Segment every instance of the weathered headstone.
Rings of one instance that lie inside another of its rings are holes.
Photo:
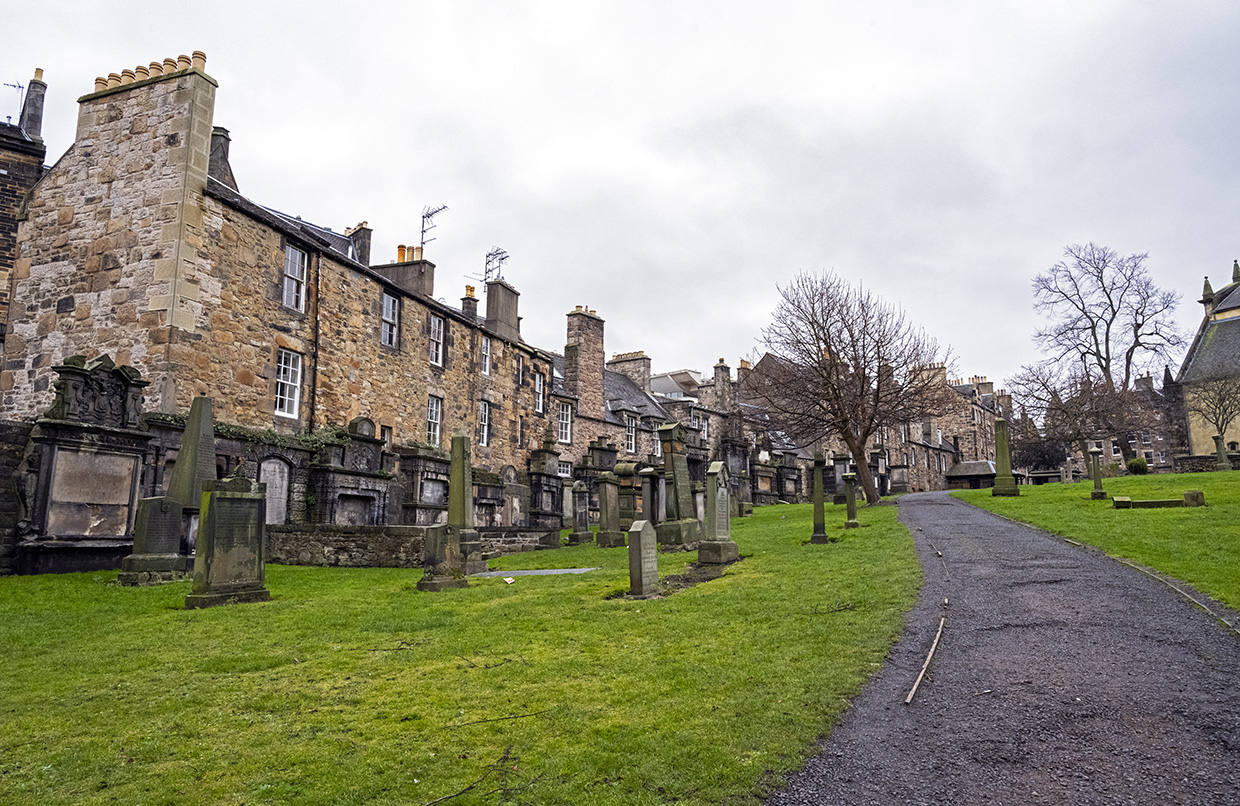
[[[572,498],[574,510],[574,528],[568,538],[568,545],[579,545],[585,543],[593,542],[594,536],[590,529],[589,516],[589,492],[585,481],[575,481],[572,487]]]
[[[199,510],[204,482],[216,480],[216,470],[212,401],[207,396],[194,397],[165,496],[142,499],[137,509],[134,525],[135,540],[132,554],[122,559],[121,571],[118,575],[118,584],[129,586],[174,581],[183,577],[187,569],[192,570],[188,556],[195,551],[200,514]],[[175,531],[175,546],[170,545]]]
[[[1224,442],[1224,436],[1220,434],[1213,436],[1216,449],[1217,469],[1221,471],[1231,470],[1232,467],[1228,458]]]
[[[186,597],[186,609],[193,609],[232,603],[269,601],[271,595],[265,586],[266,539],[265,526],[265,485],[253,483],[242,477],[205,482],[200,507],[201,516],[191,593]]]
[[[620,547],[625,546],[625,535],[620,529],[619,492],[619,479],[611,471],[605,471],[595,479],[599,495],[600,527],[596,540],[598,545],[603,548]]]
[[[487,570],[487,564],[482,555],[482,543],[480,534],[475,527],[474,491],[469,436],[457,434],[452,437],[449,494],[448,523],[456,527],[459,543],[463,573],[467,575]]]
[[[746,471],[742,471],[739,475],[738,479],[737,494],[736,498],[738,514],[741,517],[747,517],[753,514],[751,479],[750,474]]]
[[[1070,462],[1066,462],[1061,466],[1060,473],[1060,482],[1066,484],[1072,482],[1072,471]]]
[[[685,430],[682,425],[673,423],[659,427],[658,432],[664,454],[665,466],[663,478],[666,484],[665,505],[666,521],[657,525],[656,530],[660,543],[672,545],[683,545],[699,541],[703,538],[703,524],[697,515],[685,446]]]
[[[1100,462],[1102,451],[1100,447],[1094,446],[1089,449],[1091,468],[1091,474],[1093,478],[1094,488],[1091,492],[1091,500],[1103,500],[1107,498],[1107,494],[1102,488],[1102,474]]]
[[[721,462],[717,461],[710,464],[707,472],[706,493],[706,537],[699,544],[698,562],[702,564],[723,564],[735,561],[739,556],[738,545],[730,538],[730,525],[731,509],[726,466]]]
[[[1011,468],[1011,459],[1008,424],[1002,417],[995,420],[995,441],[996,473],[992,492],[992,496],[1019,496],[1019,490]]]
[[[856,495],[855,483],[856,479],[856,473],[846,473],[842,476],[845,487],[846,511],[847,519],[845,525],[845,529],[858,528],[859,524],[857,518]]]
[[[647,520],[653,524],[657,522],[656,514],[659,510],[656,506],[656,492],[658,471],[653,468],[647,468],[638,472],[641,482],[641,494],[642,498],[641,519]]]
[[[847,472],[848,466],[851,460],[850,456],[845,453],[834,453],[833,458],[834,486],[833,503],[835,505],[845,504],[847,500],[844,488],[844,476]]]
[[[442,524],[427,528],[424,540],[423,555],[424,574],[415,587],[420,591],[437,592],[447,589],[464,588],[469,586],[463,572],[459,535],[459,529],[451,524]]]
[[[813,533],[809,542],[816,544],[823,544],[832,542],[825,529],[825,493],[824,476],[826,465],[826,461],[822,452],[816,452],[814,459],[812,487],[813,505]]]
[[[630,585],[630,595],[634,598],[648,598],[656,593],[658,581],[657,540],[654,528],[648,521],[638,520],[629,529],[628,538]]]
[[[1202,507],[1206,505],[1204,491],[1196,490],[1185,491],[1183,495],[1184,507]]]

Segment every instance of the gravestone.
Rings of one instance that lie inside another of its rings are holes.
[[[991,496],[1019,496],[1019,490],[1012,472],[1008,424],[1002,417],[995,420],[995,441],[996,473]]]
[[[482,543],[480,534],[475,527],[475,516],[472,468],[470,454],[470,438],[464,434],[452,436],[449,491],[448,523],[455,527],[458,536],[463,573],[467,575],[487,571],[487,564],[482,555]]]
[[[187,610],[233,603],[269,601],[270,594],[265,585],[266,536],[265,531],[265,485],[252,483],[243,476],[219,481],[206,481],[201,499],[197,549],[193,577],[193,587],[185,602]]]
[[[1060,473],[1060,482],[1066,484],[1072,482],[1072,474],[1070,462],[1065,462],[1065,464],[1061,466]]]
[[[212,400],[205,396],[196,396],[193,401],[170,478],[166,495],[142,500],[137,509],[134,525],[135,542],[132,554],[122,559],[121,570],[117,579],[119,585],[130,586],[175,581],[183,577],[187,570],[193,571],[193,562],[189,557],[195,550],[200,515],[199,510],[204,482],[215,482],[216,470]],[[174,521],[176,536],[176,546],[170,548]]]
[[[641,483],[641,491],[642,499],[641,518],[653,524],[657,522],[656,514],[658,510],[656,503],[656,492],[658,480],[658,471],[653,468],[646,468],[638,472]]]
[[[1206,505],[1204,491],[1196,490],[1185,491],[1183,495],[1184,507],[1202,507]]]
[[[659,542],[670,545],[683,545],[699,541],[703,538],[703,525],[697,514],[685,446],[686,431],[682,425],[673,423],[659,427],[658,433],[664,455],[665,464],[663,477],[665,484],[664,500],[666,521],[656,526]]]
[[[1089,449],[1091,468],[1091,474],[1093,478],[1094,488],[1091,492],[1091,500],[1106,500],[1107,494],[1102,488],[1102,474],[1100,462],[1102,451],[1100,447],[1094,446]]]
[[[833,504],[836,505],[846,504],[847,498],[844,489],[844,476],[847,472],[848,466],[851,460],[849,455],[845,453],[834,453],[833,458],[834,486]]]
[[[283,525],[287,519],[289,491],[290,485],[290,468],[288,463],[279,458],[269,458],[262,461],[259,467],[259,480],[267,485],[267,500],[266,521],[268,525]]]
[[[703,564],[723,564],[735,561],[739,556],[738,545],[730,538],[730,526],[731,508],[726,467],[723,462],[716,461],[710,464],[707,472],[706,493],[706,516],[705,539],[699,543],[698,563]]]
[[[649,598],[656,594],[658,581],[657,546],[657,538],[654,528],[648,521],[638,519],[629,529],[628,538],[630,585],[630,596],[639,599]]]
[[[845,525],[845,529],[859,528],[859,523],[857,517],[856,496],[855,494],[856,490],[855,485],[856,477],[856,473],[846,473],[842,476],[845,487],[845,498],[847,519]]]
[[[582,481],[575,481],[572,487],[572,497],[574,509],[574,530],[569,534],[568,545],[578,545],[594,541],[594,536],[589,527],[589,494],[586,483]]]
[[[825,529],[825,492],[824,477],[826,465],[825,457],[822,452],[816,452],[814,459],[812,487],[813,505],[813,532],[809,542],[816,544],[823,544],[832,542]]]
[[[430,592],[469,587],[468,582],[464,576],[458,528],[450,523],[427,527],[424,540],[423,557],[424,575],[415,586],[417,590]]]
[[[737,496],[736,496],[738,515],[741,517],[747,517],[753,514],[751,479],[750,474],[746,471],[742,471],[738,478]]]
[[[620,529],[619,490],[619,479],[611,471],[605,471],[597,477],[596,482],[599,495],[600,529],[596,538],[599,546],[605,548],[625,546],[625,535]]]
[[[1217,469],[1221,471],[1231,470],[1232,468],[1226,452],[1223,435],[1219,434],[1213,436],[1216,449]]]

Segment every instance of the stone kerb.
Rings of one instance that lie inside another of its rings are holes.
[[[711,464],[707,472],[706,493],[706,537],[699,544],[698,563],[703,564],[723,564],[735,561],[739,556],[738,545],[730,538],[730,527],[731,507],[729,499],[728,474],[723,462],[716,461]]]

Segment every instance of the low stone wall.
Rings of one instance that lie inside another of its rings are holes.
[[[1174,457],[1174,467],[1176,473],[1203,472],[1212,472],[1218,470],[1218,462],[1216,454],[1206,455],[1178,455]],[[1240,468],[1240,453],[1228,451],[1228,458],[1234,468]]]
[[[492,556],[549,548],[560,548],[560,529],[535,529],[519,527],[489,527],[480,531],[484,554]]]
[[[268,562],[294,565],[353,567],[391,567],[412,568],[421,567],[423,563],[423,551],[426,528],[417,526],[347,526],[324,524],[305,524],[301,525],[271,525],[267,526]]]

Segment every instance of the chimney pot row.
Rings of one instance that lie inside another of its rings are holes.
[[[176,58],[165,58],[163,62],[153,61],[147,66],[140,65],[132,70],[124,69],[120,74],[112,73],[106,78],[100,77],[95,78],[95,92],[124,85],[174,72],[192,67],[200,71],[205,70],[206,54],[202,51],[193,51],[193,56],[181,55]],[[42,80],[42,69],[36,69],[35,80]]]

